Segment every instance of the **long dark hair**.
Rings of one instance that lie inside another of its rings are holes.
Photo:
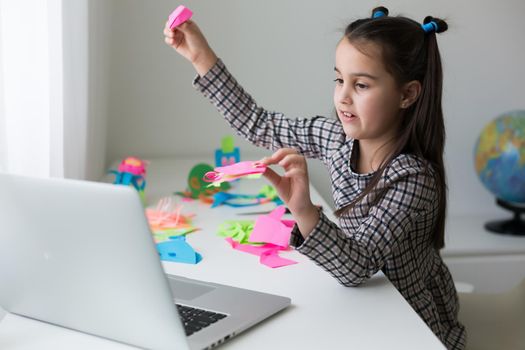
[[[426,172],[429,172],[428,166],[432,167],[436,181],[438,194],[439,206],[433,237],[433,246],[440,250],[444,245],[444,237],[447,196],[447,187],[443,156],[445,140],[445,131],[442,107],[442,85],[443,77],[441,59],[435,35],[448,29],[446,22],[438,18],[426,17],[423,23],[435,22],[434,29],[428,33],[423,30],[420,23],[405,17],[389,17],[387,8],[379,7],[372,11],[374,17],[356,20],[347,26],[344,35],[358,50],[365,50],[366,45],[372,43],[381,48],[383,63],[387,70],[394,78],[399,86],[416,79],[421,85],[421,91],[417,100],[403,112],[401,124],[397,136],[391,141],[392,151],[381,164],[369,183],[352,203],[337,210],[335,214],[340,216],[352,208],[367,195],[374,190],[387,166],[400,154],[413,154],[427,162]],[[377,17],[378,11],[383,12]]]

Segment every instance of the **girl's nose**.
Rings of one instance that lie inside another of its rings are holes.
[[[352,99],[350,94],[348,90],[344,87],[340,87],[342,88],[338,91],[338,93],[337,97],[339,102],[343,104],[350,104],[352,103]]]

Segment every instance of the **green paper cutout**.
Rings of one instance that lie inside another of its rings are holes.
[[[221,148],[223,153],[233,153],[234,151],[234,140],[233,136],[227,136],[223,138],[221,142]]]
[[[218,190],[209,190],[209,184],[203,180],[204,174],[211,171],[214,171],[214,169],[211,165],[204,163],[200,163],[193,167],[190,171],[188,178],[188,185],[190,193],[192,198],[197,199],[202,195],[207,196],[212,196]],[[225,191],[231,188],[231,185],[228,183],[224,183],[220,185],[220,190]]]
[[[253,230],[255,224],[255,220],[228,220],[219,226],[217,234],[222,237],[229,237],[241,244],[247,244],[256,245],[265,244],[258,242],[250,242],[249,239],[250,235]]]
[[[263,196],[268,199],[273,200],[278,197],[278,195],[277,191],[273,186],[269,185],[266,185],[262,187],[258,194]]]

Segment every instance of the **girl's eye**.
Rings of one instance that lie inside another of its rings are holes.
[[[342,85],[343,83],[343,79],[337,78],[335,80],[334,78],[334,82],[339,85]]]
[[[356,83],[355,85],[357,89],[363,90],[368,88],[369,87],[365,84],[360,83]]]

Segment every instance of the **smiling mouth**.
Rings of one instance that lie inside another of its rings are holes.
[[[342,116],[342,119],[350,121],[355,119],[358,117],[354,115],[353,114],[348,112],[340,111],[340,115]]]

